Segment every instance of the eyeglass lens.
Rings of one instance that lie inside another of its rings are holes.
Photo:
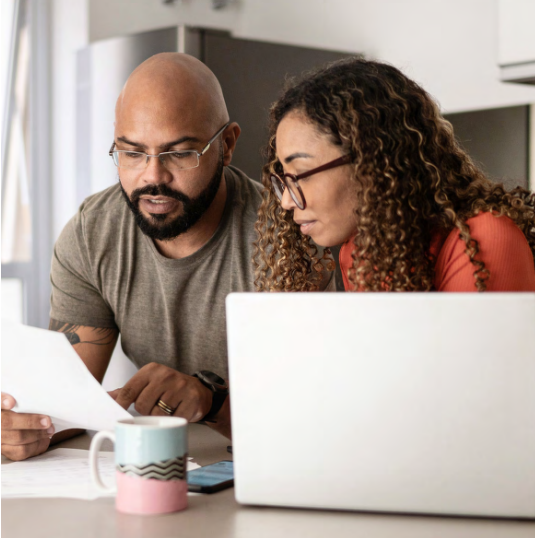
[[[158,157],[161,163],[169,170],[183,170],[197,167],[199,164],[199,157],[197,151],[173,152],[162,153],[158,156],[148,155],[141,152],[118,151],[118,150],[113,152],[113,158],[117,167],[129,169],[143,169],[147,167],[151,157]]]
[[[281,200],[283,196],[284,191],[287,185],[291,196],[294,202],[295,202],[299,209],[303,209],[305,204],[301,194],[296,185],[290,178],[286,178],[286,182],[283,182],[281,178],[276,175],[271,175],[271,180],[274,191],[279,200]]]

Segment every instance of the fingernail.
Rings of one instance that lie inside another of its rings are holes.
[[[11,403],[11,401],[10,400],[6,398],[6,399],[2,400],[4,401],[2,402],[4,407],[9,407]]]
[[[49,425],[49,422],[47,418],[44,418],[40,420],[41,425],[45,427]]]
[[[52,426],[48,428],[47,431],[48,434],[53,434],[54,432],[54,427]]]

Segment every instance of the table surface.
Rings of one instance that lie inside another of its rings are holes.
[[[282,537],[301,538],[329,537],[336,538],[354,537],[379,538],[481,538],[535,538],[535,522],[426,516],[379,514],[242,506],[235,501],[233,488],[210,495],[188,496],[188,510],[173,514],[158,516],[134,516],[115,512],[114,498],[102,498],[92,501],[69,499],[2,499],[2,538],[106,538],[111,537],[138,538],[165,538],[169,537],[222,538],[232,537],[247,538]],[[226,449],[229,441],[203,425],[189,425],[189,453],[200,466],[231,458]],[[85,434],[62,443],[56,447],[88,449],[91,436]],[[104,444],[103,450],[112,450],[111,445]]]

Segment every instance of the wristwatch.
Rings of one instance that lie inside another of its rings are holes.
[[[200,420],[206,422],[216,422],[212,419],[217,415],[229,393],[229,387],[225,380],[216,374],[208,370],[201,370],[194,373],[192,376],[198,378],[201,383],[212,391],[212,405],[210,411]]]

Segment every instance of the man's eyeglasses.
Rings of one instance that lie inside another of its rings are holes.
[[[351,155],[345,155],[318,167],[298,175],[291,174],[287,173],[280,175],[272,173],[270,177],[274,191],[280,201],[281,200],[285,189],[288,188],[291,196],[298,208],[302,210],[306,208],[306,201],[298,181],[317,173],[350,163],[352,159]]]
[[[141,152],[125,150],[114,150],[115,142],[111,146],[109,154],[112,158],[115,165],[119,168],[138,170],[146,168],[151,157],[155,157],[159,159],[162,165],[169,170],[185,170],[195,168],[199,166],[199,160],[209,149],[214,140],[226,129],[230,122],[227,122],[208,142],[203,149],[199,152],[195,150],[179,151],[170,151],[152,155]]]

